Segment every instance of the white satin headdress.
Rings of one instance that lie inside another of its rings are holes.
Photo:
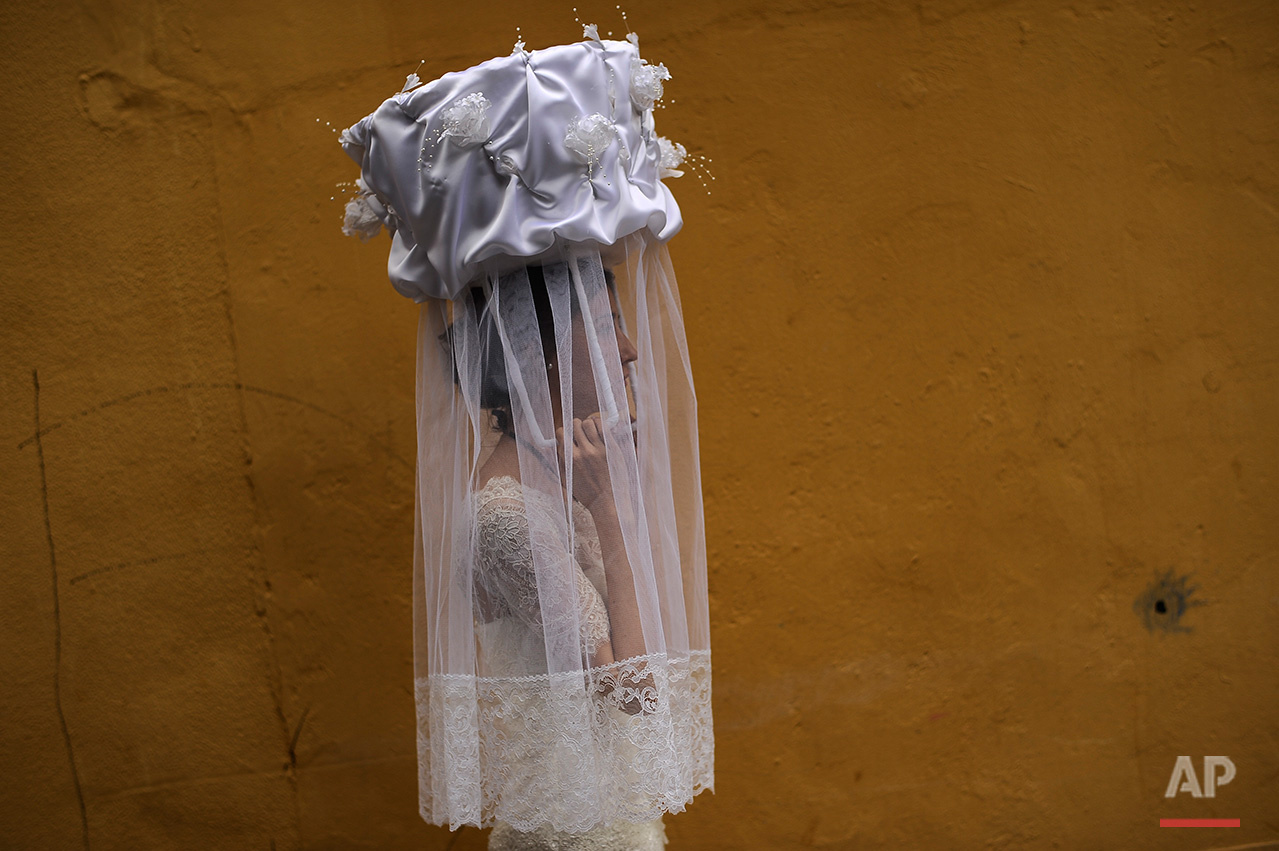
[[[520,43],[514,52],[423,85],[411,74],[404,90],[387,99],[378,110],[341,132],[341,147],[363,167],[359,192],[348,205],[348,231],[367,237],[384,225],[393,235],[388,271],[395,289],[418,302],[430,297],[452,299],[481,271],[503,271],[502,258],[550,258],[557,242],[610,244],[642,228],[661,241],[669,240],[683,225],[678,207],[660,178],[675,175],[685,149],[655,134],[654,108],[670,75],[664,64],[652,65],[640,57],[636,35],[625,41],[601,40],[590,25],[584,41],[529,52]]]
[[[416,79],[340,135],[343,148],[362,168],[344,231],[365,237],[390,230],[389,276],[397,291],[420,304],[417,373],[417,431],[413,612],[421,816],[429,823],[584,831],[611,821],[641,822],[677,811],[714,782],[709,615],[695,395],[676,279],[665,242],[682,227],[680,211],[662,179],[676,175],[684,149],[655,134],[653,112],[670,72],[639,57],[638,38],[605,42],[588,26],[584,42],[502,56],[423,85]]]

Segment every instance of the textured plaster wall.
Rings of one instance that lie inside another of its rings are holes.
[[[1279,585],[1279,433],[1279,6],[1269,2],[923,0],[919,2],[722,2],[628,8],[647,55],[673,69],[661,131],[714,159],[712,195],[690,174],[674,184],[687,224],[673,243],[699,389],[714,632],[717,786],[667,822],[673,849],[900,848],[1201,848],[1279,839]],[[578,38],[570,4],[106,1],[6,4],[0,11],[4,159],[0,363],[0,846],[27,849],[483,848],[484,831],[431,828],[418,819],[410,653],[415,308],[385,281],[386,236],[367,246],[341,236],[333,185],[356,174],[319,117],[341,128],[370,110],[424,60],[424,80],[510,50],[518,25],[531,48]],[[1238,775],[1213,798],[1163,798],[1177,756],[1229,755]],[[1160,830],[1159,817],[1241,817],[1240,830]],[[578,3],[584,20],[621,31],[614,5]]]

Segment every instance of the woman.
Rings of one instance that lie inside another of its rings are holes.
[[[668,74],[638,57],[637,39],[602,41],[589,26],[583,42],[497,58],[394,96],[341,135],[344,149],[361,165],[360,192],[348,207],[348,231],[364,234],[386,225],[393,235],[387,271],[396,290],[420,303],[414,609],[420,811],[431,824],[489,826],[493,848],[659,848],[666,843],[661,819],[713,785],[708,601],[694,393],[676,282],[665,244],[683,222],[662,177],[673,174],[672,146],[654,133],[652,107]]]
[[[565,426],[556,427],[557,455],[541,459],[552,464],[569,457],[575,472],[573,518],[577,546],[572,554],[562,553],[579,606],[581,639],[590,669],[611,665],[617,660],[646,654],[633,580],[609,477],[606,442],[582,312],[572,309],[571,348],[574,362],[587,366],[573,375],[569,410],[584,415],[571,417],[567,438]],[[553,496],[521,485],[520,446],[511,419],[511,400],[497,379],[480,382],[489,389],[486,402],[500,437],[477,477],[484,484],[476,493],[476,526],[479,557],[476,585],[477,617],[486,657],[505,663],[508,674],[521,675],[545,671],[543,624],[535,577],[530,512],[556,514],[566,495]],[[563,849],[662,849],[667,841],[661,817],[640,823],[618,821],[580,833],[568,833],[545,826],[526,833],[500,821],[490,835],[490,849],[558,848]],[[547,373],[555,376],[558,360],[553,323],[546,298],[534,296]],[[621,316],[613,287],[607,292],[624,384],[629,389],[628,366],[639,354],[621,326]],[[481,359],[495,374],[504,372],[504,354],[494,335],[490,350]],[[556,381],[548,382],[553,423],[566,422]],[[632,694],[611,709],[629,714],[644,712],[642,697]],[[525,770],[530,776],[548,768],[538,763],[543,754],[526,754]],[[651,676],[644,682],[627,682],[624,687],[636,691],[653,688]],[[529,268],[529,278],[543,279],[540,267]],[[615,684],[605,681],[600,684],[606,694]]]

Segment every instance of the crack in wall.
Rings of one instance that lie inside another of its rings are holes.
[[[211,170],[213,174],[215,196],[218,200],[218,220],[220,233],[219,257],[222,265],[225,285],[221,292],[232,356],[232,370],[239,388],[236,395],[242,438],[242,449],[246,471],[244,477],[253,509],[256,558],[252,562],[256,568],[257,575],[254,606],[266,636],[268,654],[271,664],[269,685],[285,752],[288,758],[281,769],[290,784],[295,833],[301,835],[301,818],[297,775],[290,726],[283,704],[284,695],[283,674],[275,647],[275,638],[270,621],[268,601],[271,586],[261,540],[262,533],[261,506],[252,472],[253,458],[244,392],[240,374],[240,357],[229,288],[230,270],[226,249],[225,217],[222,212],[219,173],[215,157]]]
[[[70,766],[80,817],[83,845],[86,850],[90,848],[86,806],[75,757],[74,747],[70,736],[62,703],[60,684],[61,656],[61,630],[59,588],[55,547],[52,534],[45,460],[41,441],[38,369],[32,368],[34,403],[35,439],[40,477],[42,505],[52,578],[55,634],[54,687],[55,703],[61,731]]]
[[[274,390],[237,382],[212,382],[188,381],[170,386],[162,385],[139,389],[124,395],[108,399],[69,415],[64,419],[43,427],[17,444],[17,449],[21,450],[34,443],[38,437],[42,437],[83,417],[113,406],[157,394],[196,389],[211,389],[234,390],[243,393],[252,393],[298,405],[323,415],[362,435],[371,444],[382,450],[393,460],[406,469],[413,470],[415,464],[398,453],[390,443],[368,432],[353,420],[311,402]]]

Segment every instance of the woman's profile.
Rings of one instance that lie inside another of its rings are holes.
[[[544,669],[541,642],[544,627],[535,576],[529,514],[544,509],[554,513],[564,498],[523,487],[520,470],[520,445],[510,421],[510,399],[502,392],[491,388],[488,402],[499,439],[479,471],[475,513],[477,544],[477,626],[489,656],[506,664],[515,677]],[[590,369],[579,369],[570,383],[573,410],[584,415],[573,417],[568,429],[556,427],[557,453],[541,457],[547,463],[558,463],[570,453],[576,484],[573,508],[574,552],[561,553],[578,603],[580,638],[591,669],[614,664],[618,652],[624,659],[645,654],[635,595],[624,590],[634,588],[610,483],[601,412]],[[528,836],[500,821],[490,837],[490,848],[510,849],[531,847],[661,849],[666,843],[661,817],[639,823],[615,822],[578,834],[566,834],[544,827]],[[637,351],[621,327],[615,294],[609,293],[624,383],[630,382],[625,366],[636,359]],[[577,363],[589,364],[581,310],[571,310],[570,334]],[[555,352],[553,321],[545,308],[537,310],[544,351]],[[563,422],[563,406],[556,381],[549,382],[553,422]],[[631,714],[645,711],[638,693],[609,708]],[[481,357],[500,371],[501,351],[492,351]],[[525,767],[531,775],[544,769],[531,754]],[[558,357],[548,355],[547,374],[555,375]],[[652,680],[625,684],[624,688],[652,687]],[[536,266],[528,270],[531,278],[543,278]],[[601,687],[609,691],[615,684],[605,679]],[[609,577],[618,593],[608,595]]]
[[[683,223],[663,178],[674,174],[673,145],[655,133],[652,111],[668,73],[640,58],[636,39],[603,42],[589,28],[583,42],[497,58],[398,94],[342,134],[343,147],[361,166],[360,191],[348,208],[349,230],[366,233],[386,226],[392,236],[388,270],[395,289],[420,304],[417,373],[418,458],[415,507],[414,638],[421,815],[434,825],[492,827],[489,847],[660,849],[667,843],[661,815],[682,811],[697,793],[713,787],[709,621],[695,398],[676,280],[665,243]]]

